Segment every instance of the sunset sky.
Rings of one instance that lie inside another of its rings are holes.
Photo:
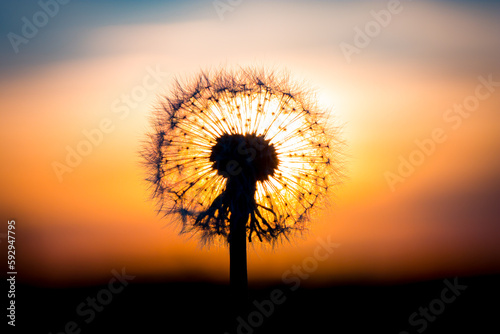
[[[372,12],[388,11],[388,1],[243,1],[223,13],[216,10],[212,1],[72,1],[60,7],[34,35],[14,47],[11,32],[23,38],[23,16],[32,22],[42,8],[34,1],[0,4],[0,185],[0,212],[3,220],[16,219],[19,280],[38,285],[72,285],[108,281],[112,269],[125,267],[140,280],[173,280],[194,279],[228,282],[229,266],[228,249],[224,246],[201,248],[196,237],[178,236],[179,228],[155,213],[138,153],[149,127],[148,117],[163,94],[168,94],[175,79],[188,79],[202,70],[230,66],[253,66],[288,70],[293,78],[316,90],[319,104],[331,110],[332,117],[341,128],[346,147],[343,159],[345,178],[335,192],[331,207],[312,219],[308,235],[274,249],[251,244],[249,250],[249,277],[251,284],[263,280],[280,281],[285,272],[314,254],[321,238],[341,245],[325,260],[321,261],[307,282],[320,284],[348,281],[390,282],[456,275],[500,272],[500,7],[497,1],[401,1],[397,10],[380,25]],[[356,30],[372,27],[367,45],[356,47]],[[347,55],[343,46],[349,44],[358,51]],[[80,159],[72,157],[71,150],[86,152]],[[408,170],[409,160],[418,162]]]

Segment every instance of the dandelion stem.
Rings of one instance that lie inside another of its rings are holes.
[[[231,293],[235,310],[238,314],[243,316],[247,312],[248,296],[247,257],[246,247],[247,233],[247,224],[254,205],[254,198],[256,187],[256,181],[250,181],[242,175],[238,177],[228,179],[226,193],[231,199],[230,209],[231,215],[229,220],[230,226],[229,244],[230,266],[230,285]]]
[[[230,221],[230,233],[231,233],[229,246],[230,264],[230,288],[235,310],[238,314],[243,316],[247,312],[248,294],[247,261],[246,244],[246,223],[247,219],[241,215],[233,215],[232,213]]]

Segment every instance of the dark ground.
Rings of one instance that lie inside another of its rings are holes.
[[[289,285],[281,285],[256,288],[251,290],[251,300],[262,301],[269,298],[271,291],[278,288],[283,294],[279,300],[287,299],[281,304],[273,306],[275,310],[268,317],[254,311],[252,321],[258,328],[229,326],[234,319],[229,301],[228,286],[209,283],[191,282],[151,283],[132,282],[119,293],[112,295],[112,300],[90,319],[92,313],[88,305],[77,311],[78,306],[90,297],[100,296],[105,302],[107,285],[78,288],[43,288],[20,284],[16,287],[16,333],[221,333],[344,333],[399,333],[403,331],[410,333],[454,333],[500,333],[500,276],[458,277],[457,284],[468,286],[453,302],[445,303],[439,301],[446,286],[443,279],[431,281],[396,285],[348,285],[313,288],[301,287],[292,292]],[[431,305],[439,314],[429,322],[422,316],[416,315],[414,327],[409,322],[409,315]],[[447,291],[443,297],[453,299],[453,292]],[[263,303],[268,307],[264,312],[270,312],[269,303]],[[67,324],[73,320],[75,328]],[[452,284],[455,278],[448,279]],[[444,304],[444,310],[438,309]]]

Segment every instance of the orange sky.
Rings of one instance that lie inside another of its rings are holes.
[[[313,255],[320,239],[330,238],[341,246],[317,267],[309,281],[365,280],[388,281],[440,276],[445,274],[495,272],[500,268],[500,236],[498,200],[500,196],[500,86],[455,130],[442,118],[447,109],[474,93],[480,75],[500,79],[500,69],[489,55],[500,48],[491,44],[492,39],[481,33],[499,25],[479,14],[452,7],[452,15],[439,18],[432,3],[415,4],[404,20],[395,21],[349,65],[338,48],[339,41],[352,39],[349,27],[366,22],[370,8],[367,4],[345,8],[340,5],[322,4],[312,9],[299,2],[282,10],[273,5],[263,13],[262,3],[243,7],[222,23],[218,17],[152,24],[99,27],[86,31],[77,42],[83,50],[106,50],[101,54],[32,65],[0,78],[1,133],[0,196],[2,218],[16,218],[21,278],[34,284],[69,284],[106,280],[111,269],[123,267],[146,280],[156,277],[182,279],[189,277],[226,281],[229,272],[227,248],[220,246],[202,250],[195,239],[177,235],[178,228],[155,214],[137,154],[148,125],[148,116],[160,94],[167,93],[175,77],[189,77],[200,69],[235,64],[287,68],[293,76],[317,88],[320,104],[331,108],[336,121],[342,124],[346,148],[344,184],[337,189],[331,210],[313,219],[309,235],[273,250],[256,246],[249,251],[249,276],[251,281],[262,279],[280,280],[283,273]],[[396,184],[394,193],[383,175],[397,171],[400,156],[407,158],[417,148],[414,141],[428,139],[435,128],[442,128],[447,138],[404,182]],[[53,168],[54,161],[65,163],[67,146],[75,149],[86,138],[82,132],[98,128],[105,119],[111,128],[72,171],[63,174],[61,183]],[[122,94],[131,94],[156,67],[166,73],[138,104],[130,107],[126,116],[115,108]],[[457,22],[476,28],[478,33],[452,38]],[[468,46],[477,53],[457,61],[455,51]],[[429,27],[441,27],[435,35],[416,24],[425,16]],[[305,15],[307,22],[300,29],[290,24]],[[258,14],[263,24],[257,29],[250,24]],[[276,28],[277,35],[265,35],[269,28]],[[292,35],[279,37],[288,27]],[[349,20],[341,15],[345,12],[353,13]],[[330,17],[339,17],[340,23],[332,23]],[[335,24],[344,24],[344,30],[336,29]]]

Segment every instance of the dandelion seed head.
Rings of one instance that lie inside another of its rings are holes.
[[[220,71],[216,73],[203,73],[188,85],[177,84],[171,95],[165,98],[154,114],[151,133],[142,153],[148,172],[148,180],[160,211],[179,220],[182,226],[181,233],[199,232],[206,243],[217,237],[227,241],[229,234],[229,221],[232,214],[231,197],[243,192],[247,197],[244,211],[248,218],[246,226],[248,240],[274,243],[278,240],[287,239],[291,233],[304,230],[312,212],[324,204],[333,185],[338,183],[340,173],[338,161],[339,141],[335,128],[329,127],[327,114],[315,104],[312,95],[305,92],[300,86],[292,84],[287,75],[277,74],[270,72],[243,69],[236,71]]]

